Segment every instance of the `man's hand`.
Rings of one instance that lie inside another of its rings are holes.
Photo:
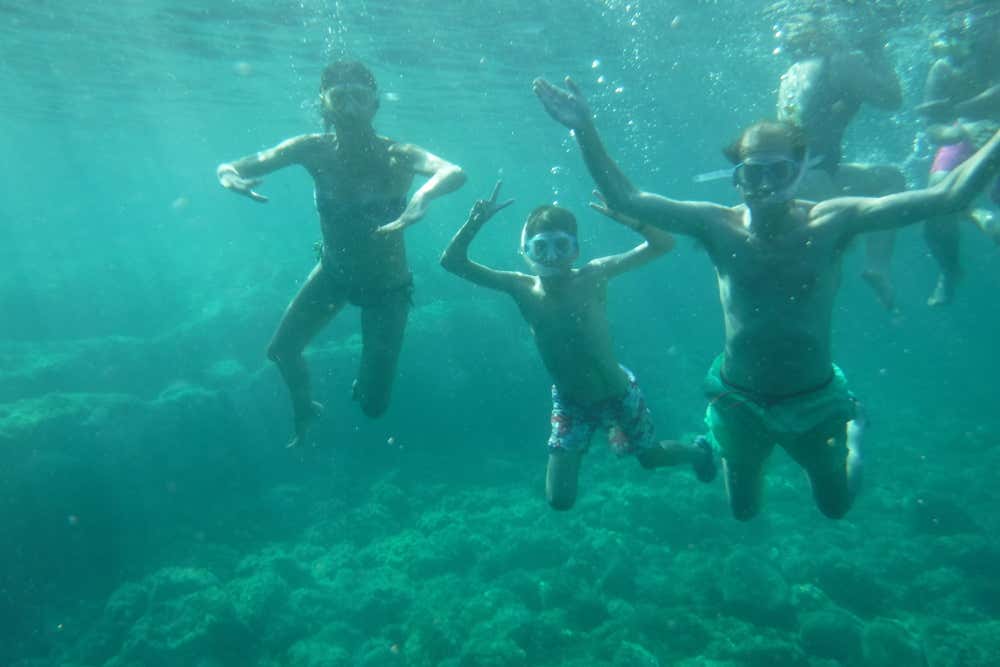
[[[667,250],[673,249],[675,243],[674,237],[669,233],[654,226],[641,222],[635,218],[610,208],[602,193],[595,189],[592,194],[599,201],[589,203],[592,209],[630,228],[644,236],[651,246]]]
[[[248,179],[241,177],[234,169],[221,169],[218,174],[218,178],[220,183],[223,187],[241,195],[248,197],[257,202],[266,203],[269,198],[256,192],[254,188],[262,182],[262,179]]]
[[[559,123],[572,130],[580,130],[588,127],[593,123],[591,111],[584,95],[580,89],[570,78],[565,78],[566,89],[559,88],[541,78],[536,78],[533,83],[533,90],[548,114]]]
[[[498,180],[495,185],[489,200],[477,200],[470,211],[469,218],[469,222],[481,225],[488,221],[497,213],[512,204],[515,200],[509,199],[499,204],[497,202],[497,198],[502,185],[502,180]]]

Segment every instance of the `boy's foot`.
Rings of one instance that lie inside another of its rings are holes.
[[[692,467],[698,480],[704,483],[708,483],[714,480],[717,474],[717,468],[713,448],[709,440],[705,435],[696,437],[694,441],[694,446],[701,450],[702,456],[692,463]]]

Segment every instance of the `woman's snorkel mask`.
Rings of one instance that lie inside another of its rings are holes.
[[[324,117],[332,122],[341,121],[354,122],[371,120],[379,106],[377,90],[367,84],[346,82],[332,85],[322,90],[320,94],[320,101]]]
[[[579,246],[576,236],[565,231],[559,230],[543,231],[527,237],[527,222],[522,229],[520,244],[520,250],[527,263],[536,274],[544,277],[558,275],[568,271],[579,254]]]

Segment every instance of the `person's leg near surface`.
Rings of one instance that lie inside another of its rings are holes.
[[[852,164],[840,164],[836,176],[838,188],[842,196],[860,196],[877,197],[904,191],[907,185],[905,177],[901,171],[895,167],[887,165]],[[894,248],[895,230],[865,235],[865,258],[862,277],[873,290],[880,303],[889,311],[895,311],[895,299],[894,288],[891,277],[891,261]]]
[[[894,285],[891,276],[891,264],[895,243],[895,230],[866,234],[864,267],[861,274],[863,279],[873,290],[879,302],[886,310],[893,312],[897,310],[895,299]]]
[[[925,222],[923,228],[926,245],[939,267],[939,276],[934,290],[928,300],[928,305],[933,306],[946,305],[953,300],[956,287],[962,276],[960,260],[960,221],[965,214],[943,216]]]
[[[362,356],[357,379],[354,384],[353,395],[366,415],[373,418],[381,416],[388,407],[410,308],[409,289],[388,296],[379,302],[362,306],[361,314],[362,334]]]
[[[290,447],[301,444],[309,425],[320,413],[323,406],[312,400],[308,370],[303,355],[303,350],[309,342],[339,311],[345,303],[345,297],[324,271],[321,264],[317,264],[302,287],[286,309],[267,350],[267,355],[277,366],[289,390],[292,402],[294,419],[294,435],[288,445]]]
[[[939,276],[934,290],[928,300],[928,305],[934,306],[946,305],[953,300],[956,287],[962,276],[960,261],[960,233],[959,222],[969,214],[963,213],[955,215],[939,217],[924,223],[924,238],[929,250],[939,267]],[[953,170],[974,153],[974,147],[966,141],[961,143],[943,146],[938,149],[931,167],[928,182],[928,187],[934,186],[942,180]]]

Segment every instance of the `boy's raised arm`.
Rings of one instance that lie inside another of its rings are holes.
[[[613,277],[643,265],[670,251],[675,245],[674,237],[667,232],[609,208],[604,198],[598,190],[593,193],[599,201],[591,204],[591,208],[635,231],[645,237],[645,241],[629,251],[615,255],[594,259],[587,263],[585,269],[599,272],[606,278]]]
[[[512,292],[519,287],[526,284],[531,280],[526,275],[515,272],[500,271],[472,261],[468,257],[468,248],[473,239],[487,221],[499,211],[513,203],[512,199],[499,204],[496,201],[502,182],[498,181],[489,200],[477,200],[471,209],[468,219],[458,231],[444,251],[440,261],[443,268],[478,285],[507,292]]]

